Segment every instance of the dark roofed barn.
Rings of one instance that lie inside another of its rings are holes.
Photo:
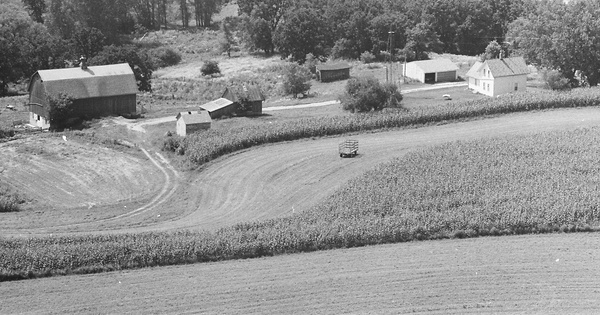
[[[48,96],[56,97],[60,93],[65,93],[73,97],[74,111],[72,117],[95,117],[111,115],[136,114],[136,94],[138,90],[134,74],[128,63],[86,67],[82,61],[82,67],[46,70],[39,70],[32,77],[28,86],[29,98],[30,124],[44,128],[50,128],[50,119],[48,111]]]
[[[265,97],[257,86],[249,85],[251,86],[242,86],[240,91],[236,92],[233,88],[229,87],[226,88],[222,96],[222,98],[229,100],[236,104],[236,110],[238,109],[242,101],[242,95],[245,95],[250,108],[246,111],[239,113],[248,116],[257,116],[262,115],[262,107]]]
[[[317,78],[322,82],[331,82],[333,81],[349,79],[350,75],[350,70],[351,66],[346,63],[339,63],[335,64],[320,64],[316,66]]]

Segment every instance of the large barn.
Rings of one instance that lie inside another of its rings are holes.
[[[128,63],[99,66],[87,66],[84,60],[80,67],[37,71],[32,77],[28,86],[29,98],[30,124],[45,129],[50,128],[50,119],[48,111],[48,96],[56,97],[60,93],[65,93],[73,98],[74,110],[72,116],[88,118],[111,115],[136,114],[136,94],[138,90],[134,74]]]
[[[457,74],[458,66],[449,59],[435,59],[429,60],[416,61],[406,64],[405,75],[408,77],[423,83],[452,82],[457,80]]]

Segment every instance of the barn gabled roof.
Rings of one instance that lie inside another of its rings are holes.
[[[453,62],[450,59],[440,59],[425,60],[417,61],[410,62],[417,67],[421,69],[425,73],[432,73],[445,72],[454,71],[458,70],[458,66]]]
[[[177,115],[177,119],[182,119],[185,124],[188,125],[198,124],[205,123],[210,123],[212,120],[208,112],[206,111],[195,111],[193,112],[182,112]]]
[[[235,103],[230,100],[223,98],[219,98],[219,99],[209,102],[200,106],[200,108],[206,111],[211,112],[215,111],[222,108],[232,105],[233,103]]]
[[[117,64],[98,66],[89,66],[86,70],[79,67],[73,68],[56,69],[46,70],[38,70],[33,76],[29,86],[30,92],[34,76],[39,76],[48,95],[55,95],[61,92],[70,94],[74,99],[81,99],[123,95],[136,94],[138,90],[134,74],[128,63]]]

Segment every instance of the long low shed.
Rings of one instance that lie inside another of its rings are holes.
[[[317,78],[322,82],[331,82],[333,81],[349,79],[351,66],[346,63],[338,63],[334,64],[320,64],[316,66]]]

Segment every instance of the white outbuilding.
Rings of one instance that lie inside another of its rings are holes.
[[[406,69],[405,76],[411,78],[423,83],[452,82],[457,80],[457,74],[458,66],[450,60],[441,58],[443,59],[439,59],[416,61],[410,62],[406,64]]]
[[[208,112],[206,111],[189,111],[187,112],[180,112],[176,117],[176,131],[179,136],[185,136],[200,130],[210,129],[212,120]]]

